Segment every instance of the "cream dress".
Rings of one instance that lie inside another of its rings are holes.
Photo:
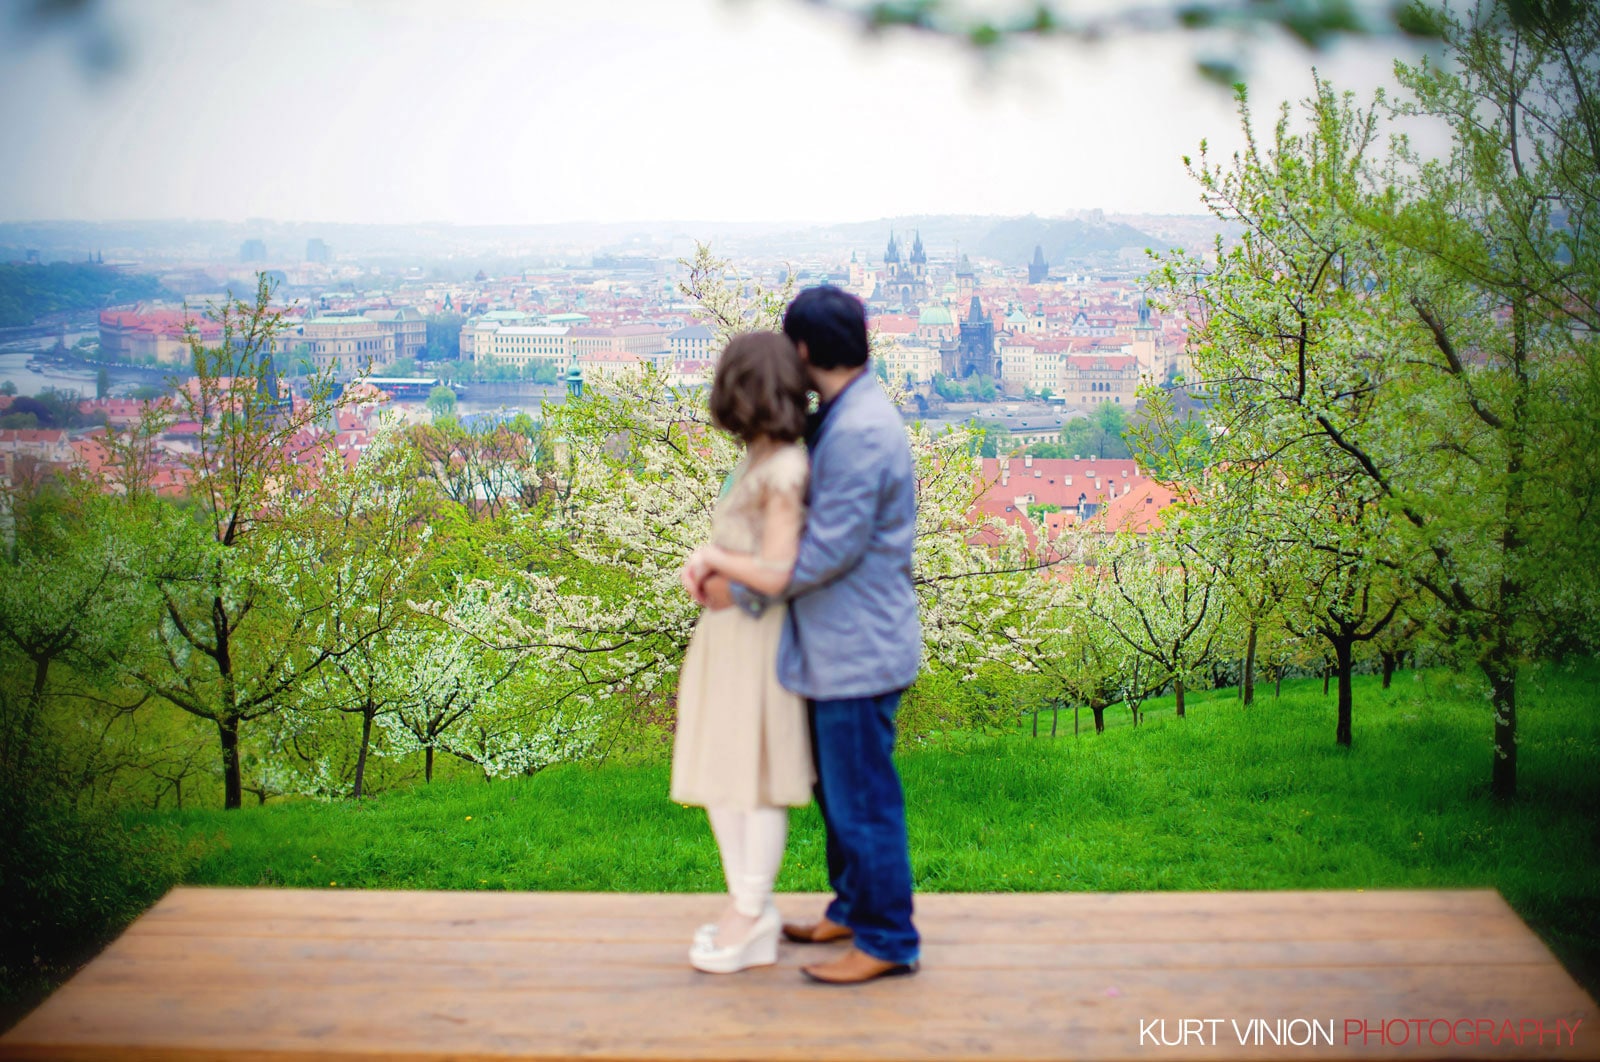
[[[776,674],[778,649],[788,607],[780,604],[768,607],[758,619],[737,607],[703,611],[694,630],[680,672],[671,783],[671,798],[679,803],[736,810],[809,804],[814,773],[804,699],[780,686]],[[790,443],[751,466],[748,455],[736,467],[730,487],[717,504],[712,521],[711,542],[732,552],[759,554],[767,500],[775,490],[791,494],[802,511],[809,471],[808,455],[802,445]]]

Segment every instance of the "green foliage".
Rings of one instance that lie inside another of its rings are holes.
[[[1275,30],[1316,52],[1344,39],[1378,36],[1435,40],[1445,35],[1446,20],[1429,7],[1411,1],[1362,9],[1348,0],[1193,0],[1173,5],[1088,7],[1049,1],[1005,6],[998,16],[982,12],[981,6],[944,0],[813,0],[819,6],[839,10],[874,35],[889,30],[911,31],[961,44],[990,59],[1025,42],[1062,41],[1092,44],[1112,37],[1154,32],[1203,34],[1210,43],[1220,37],[1232,45],[1227,55],[1197,54],[1194,62],[1200,75],[1227,88],[1241,81],[1254,40],[1265,30]]]
[[[523,367],[523,378],[535,383],[547,385],[554,384],[562,381],[565,375],[558,365],[549,361],[530,362]]]
[[[503,359],[498,359],[486,353],[475,358],[467,372],[467,378],[477,381],[498,382],[512,381],[521,378],[521,368]]]
[[[456,394],[451,387],[441,384],[432,389],[426,402],[426,407],[435,418],[442,418],[454,415],[457,404]]]
[[[1517,788],[1517,675],[1521,662],[1595,646],[1600,563],[1590,517],[1600,496],[1600,260],[1586,234],[1600,219],[1600,117],[1591,102],[1594,63],[1600,58],[1600,8],[1503,3],[1440,16],[1452,61],[1397,66],[1400,95],[1361,103],[1320,80],[1300,109],[1283,108],[1269,134],[1258,131],[1240,93],[1247,148],[1220,165],[1203,153],[1193,168],[1208,207],[1243,233],[1208,260],[1179,255],[1165,261],[1159,286],[1190,318],[1195,391],[1208,401],[1210,471],[1201,471],[1174,446],[1164,462],[1236,523],[1265,512],[1254,549],[1273,557],[1291,605],[1284,618],[1326,638],[1347,677],[1350,639],[1376,638],[1406,595],[1427,594],[1433,629],[1489,678],[1494,732],[1492,787],[1508,800]],[[1444,160],[1419,155],[1395,118],[1447,133],[1451,145]],[[1174,439],[1177,407],[1170,399],[1147,405],[1151,436]]]
[[[715,348],[719,352],[734,335],[744,331],[761,330],[780,331],[784,312],[794,293],[793,271],[786,269],[780,287],[768,290],[759,284],[730,284],[726,278],[731,275],[731,261],[715,256],[709,244],[697,241],[694,257],[678,261],[687,271],[687,278],[679,283],[679,291],[696,305],[696,315],[715,333]]]
[[[197,841],[183,839],[171,823],[156,821],[131,825],[109,810],[85,810],[68,795],[22,784],[12,775],[0,789],[0,1028],[8,1027],[114,937],[123,927],[191,871],[201,847]]]
[[[1056,443],[1034,443],[1024,451],[1034,456],[1051,458],[1094,457],[1106,459],[1126,459],[1133,455],[1128,441],[1131,431],[1127,412],[1120,404],[1101,402],[1089,416],[1075,418],[1064,425]]]
[[[998,423],[974,420],[967,426],[971,434],[968,446],[969,453],[986,458],[992,458],[1011,454],[1015,448],[1011,434]]]
[[[96,310],[106,306],[160,298],[168,294],[154,277],[125,273],[113,268],[85,263],[17,264],[0,263],[0,327],[26,326],[43,315],[68,311]]]
[[[47,386],[33,396],[19,396],[8,405],[6,412],[11,415],[32,414],[38,427],[66,429],[81,427],[94,423],[93,418],[80,411],[81,396],[77,391]]]
[[[261,273],[253,302],[230,301],[211,312],[222,332],[217,347],[206,347],[195,331],[187,336],[195,375],[177,394],[183,416],[201,426],[197,450],[184,459],[195,503],[172,520],[170,510],[158,509],[148,526],[147,583],[161,596],[160,618],[149,617],[153,636],[119,665],[130,684],[216,726],[227,807],[241,806],[250,749],[240,746],[241,729],[284,710],[301,682],[336,651],[314,633],[325,623],[330,602],[340,600],[341,582],[319,570],[314,538],[301,523],[310,511],[303,501],[318,469],[342,464],[329,439],[309,430],[328,421],[339,409],[327,375],[312,379],[309,400],[285,409],[261,387],[276,337],[284,329],[282,313],[273,308],[270,281]]]
[[[985,375],[975,375],[964,381],[958,381],[937,372],[932,379],[932,386],[936,394],[948,401],[957,402],[967,401],[978,402],[993,402],[999,397],[999,391],[993,378]]]
[[[425,319],[425,346],[421,356],[428,361],[454,361],[460,359],[460,333],[467,318],[458,314],[429,315]]]

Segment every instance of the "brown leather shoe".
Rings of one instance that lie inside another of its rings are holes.
[[[878,959],[852,947],[839,957],[828,961],[802,967],[802,973],[810,979],[821,983],[844,985],[858,984],[884,977],[906,975],[917,971],[917,963],[900,964]]]
[[[783,933],[786,938],[796,943],[826,943],[850,938],[854,934],[850,928],[834,923],[824,917],[812,924],[785,923],[783,927]]]

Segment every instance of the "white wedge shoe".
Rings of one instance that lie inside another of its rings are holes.
[[[777,956],[777,944],[781,929],[781,919],[774,905],[768,905],[743,940],[726,946],[718,946],[715,926],[701,927],[689,952],[689,963],[697,970],[710,973],[732,973],[755,966],[775,964]]]
[[[693,939],[695,945],[711,946],[714,942],[718,927],[716,923],[706,923],[697,927]],[[764,913],[768,911],[776,912],[775,904],[769,900],[765,906]]]

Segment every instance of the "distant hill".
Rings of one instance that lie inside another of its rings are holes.
[[[48,264],[0,264],[0,327],[28,326],[40,317],[53,313],[99,309],[105,306],[158,298],[166,294],[155,277],[124,272],[111,267],[93,264],[56,262]]]
[[[1145,249],[1165,250],[1177,244],[1203,250],[1221,226],[1208,216],[1137,216],[1107,217],[1099,211],[1086,211],[1070,217],[1009,217],[962,215],[915,215],[796,229],[744,240],[747,245],[769,251],[817,252],[847,246],[872,248],[868,262],[874,264],[891,231],[901,239],[904,251],[918,232],[934,258],[957,251],[1019,269],[1031,260],[1035,245],[1041,245],[1053,269],[1100,264],[1132,257],[1142,261]]]
[[[696,240],[709,240],[718,254],[790,261],[803,256],[858,253],[867,265],[880,261],[891,231],[908,244],[919,231],[931,258],[944,259],[961,253],[1020,269],[1032,256],[1034,244],[1042,244],[1048,261],[1056,271],[1141,259],[1144,248],[1164,249],[1178,244],[1202,251],[1225,226],[1208,216],[1108,214],[1088,209],[1055,217],[946,214],[909,215],[845,222],[721,222],[687,219],[646,221],[500,225],[314,223],[255,219],[247,221],[0,221],[0,260],[28,255],[81,263],[87,254],[138,262],[153,271],[208,262],[246,271],[258,265],[285,269],[303,263],[308,240],[324,240],[340,264],[435,269],[440,277],[464,279],[483,267],[493,274],[534,264],[590,264],[594,254],[670,258],[692,255]],[[241,244],[260,239],[268,256],[260,263],[240,263]]]
[[[1036,246],[1042,246],[1045,259],[1053,265],[1117,256],[1126,249],[1140,251],[1158,243],[1150,235],[1125,223],[1095,219],[1049,219],[1027,217],[1001,221],[988,231],[973,250],[978,255],[996,260],[1009,267],[1022,267],[1030,261]]]

